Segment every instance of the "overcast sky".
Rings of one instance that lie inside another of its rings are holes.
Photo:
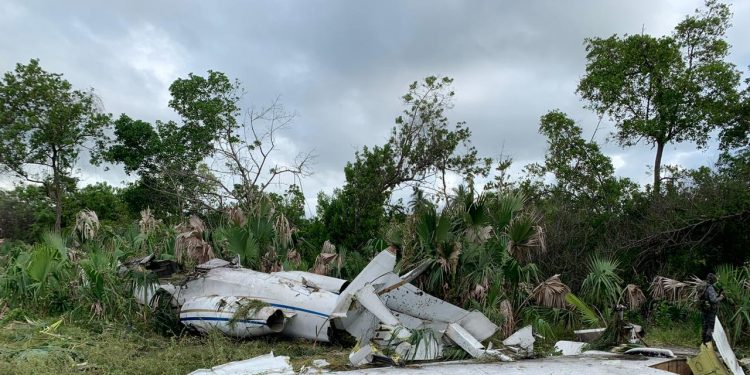
[[[308,199],[344,184],[343,167],[363,145],[382,145],[402,108],[401,98],[410,82],[432,74],[454,77],[455,107],[447,114],[451,121],[466,121],[473,133],[472,142],[483,156],[510,155],[514,160],[514,172],[518,174],[525,164],[543,159],[546,139],[537,133],[539,117],[555,107],[571,115],[591,137],[597,121],[574,93],[585,66],[584,37],[646,32],[655,35],[668,34],[684,16],[703,4],[699,1],[599,1],[276,1],[58,1],[0,0],[0,71],[13,70],[15,63],[38,57],[46,71],[61,73],[78,88],[93,87],[103,100],[106,111],[151,121],[176,118],[167,106],[169,83],[190,73],[203,74],[211,68],[241,80],[247,91],[246,102],[259,107],[280,95],[286,108],[299,114],[293,128],[283,134],[281,161],[303,151],[315,150],[314,174],[302,183]],[[647,146],[621,149],[614,144],[604,144],[604,151],[613,158],[618,174],[648,183],[654,152]],[[750,1],[733,3],[734,24],[727,35],[732,46],[731,60],[746,74],[750,59]],[[665,151],[665,163],[692,167],[713,163],[717,150],[696,151],[692,145],[670,145]],[[108,173],[82,162],[79,175],[84,183],[102,180],[118,185],[128,177],[116,168]],[[612,126],[602,123],[596,138],[603,143]]]

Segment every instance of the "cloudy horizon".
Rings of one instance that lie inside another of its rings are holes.
[[[584,37],[645,33],[667,35],[680,20],[702,5],[702,1],[544,1],[528,2],[392,1],[370,2],[333,1],[202,2],[196,1],[132,1],[115,3],[95,1],[55,2],[0,0],[0,32],[7,36],[0,40],[0,69],[4,72],[37,57],[45,70],[62,74],[77,88],[95,88],[107,111],[148,121],[177,119],[168,106],[168,86],[178,78],[215,69],[240,80],[247,91],[242,103],[259,108],[279,96],[286,109],[299,114],[293,127],[284,133],[278,160],[288,160],[299,152],[315,151],[314,174],[302,181],[309,211],[314,211],[317,192],[330,192],[344,183],[343,168],[363,146],[383,145],[402,108],[401,98],[411,82],[432,74],[453,77],[456,95],[453,109],[447,114],[451,122],[465,121],[472,131],[472,143],[482,156],[497,158],[501,154],[514,158],[513,174],[518,177],[524,165],[543,160],[547,140],[537,132],[540,115],[559,108],[583,127],[585,137],[594,137],[613,161],[618,175],[648,184],[654,153],[646,144],[624,149],[605,139],[613,127],[605,120],[597,127],[598,117],[586,108],[574,91],[585,69]],[[729,58],[747,78],[750,48],[743,38],[750,34],[750,2],[730,2],[734,15],[727,36],[732,48]],[[714,143],[707,150],[696,150],[693,144],[667,145],[664,164],[678,164],[687,168],[713,164],[718,154]],[[103,180],[115,186],[132,179],[116,166],[106,173],[82,160],[78,175],[84,184]],[[8,187],[7,178],[0,185]]]

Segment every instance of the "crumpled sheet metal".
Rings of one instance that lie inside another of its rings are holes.
[[[192,372],[188,375],[262,375],[271,374],[292,375],[296,374],[287,356],[274,356],[272,351],[271,353],[246,360],[231,362],[213,367],[210,369],[200,369]]]

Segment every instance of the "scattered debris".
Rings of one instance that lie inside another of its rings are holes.
[[[210,369],[200,369],[192,372],[188,375],[258,375],[273,374],[294,375],[295,373],[291,364],[288,356],[276,356],[272,353],[245,360],[232,362],[213,367]]]
[[[420,267],[402,276],[395,274],[396,257],[392,249],[386,249],[376,256],[353,281],[348,281],[308,272],[282,272],[266,273],[247,269],[223,260],[211,259],[196,267],[196,271],[182,281],[164,281],[137,288],[135,292],[136,301],[153,306],[155,296],[159,294],[172,297],[170,303],[184,325],[199,332],[216,329],[228,335],[239,337],[251,337],[274,333],[321,342],[329,342],[337,331],[344,331],[357,338],[358,344],[350,356],[350,362],[356,366],[374,362],[401,364],[406,361],[432,360],[442,358],[443,347],[457,345],[475,358],[512,359],[499,351],[485,347],[481,342],[494,334],[499,328],[478,311],[468,311],[426,293],[409,283],[427,268]],[[510,337],[523,356],[533,352],[534,334],[529,326]],[[190,223],[196,233],[200,223]],[[146,265],[137,264],[146,268],[153,260],[149,259]]]
[[[649,357],[672,358],[676,357],[672,351],[667,349],[655,348],[647,348],[636,348],[630,349],[624,352],[624,354],[629,355],[639,355]]]
[[[604,332],[605,332],[606,328],[592,328],[594,329],[573,330],[577,340],[586,343],[590,343],[596,340],[601,337]]]
[[[717,355],[712,342],[710,342],[701,345],[699,354],[695,357],[687,359],[690,368],[695,375],[722,374],[728,375],[729,371],[719,358]]]
[[[534,353],[534,345],[535,339],[533,333],[533,329],[531,325],[529,325],[519,330],[504,340],[503,343],[505,345],[512,348],[517,347],[516,353],[517,353],[529,356]]]
[[[586,346],[586,342],[564,341],[559,341],[555,343],[555,351],[560,352],[564,356],[568,356],[581,354],[583,352],[583,348]]]
[[[725,331],[717,316],[714,325],[714,329],[712,337],[718,351],[724,363],[733,375],[745,375],[744,371],[740,366],[727,338]]]

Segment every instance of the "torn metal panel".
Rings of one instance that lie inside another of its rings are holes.
[[[624,360],[614,356],[561,356],[538,359],[509,362],[499,362],[481,363],[461,361],[455,362],[444,362],[415,365],[404,367],[388,367],[359,369],[350,371],[338,371],[330,372],[331,375],[453,375],[477,375],[492,374],[515,375],[569,375],[573,374],[640,375],[670,375],[670,373],[650,366],[664,362],[664,359]]]
[[[745,373],[739,364],[733,350],[732,349],[725,331],[717,316],[714,325],[714,329],[712,337],[717,349],[719,352],[724,362],[733,375],[744,375]]]
[[[231,266],[233,264],[228,261],[218,258],[214,258],[204,263],[200,264],[196,267],[197,270],[201,270],[206,271],[211,269]]]
[[[566,356],[577,355],[582,353],[584,348],[587,344],[583,342],[567,341],[562,340],[555,343],[555,350],[561,353],[561,355]]]
[[[210,369],[200,369],[192,372],[187,375],[236,375],[240,374],[245,375],[277,374],[288,375],[294,375],[295,373],[291,364],[288,356],[274,356],[272,353],[245,360],[232,362],[213,367]]]
[[[628,350],[623,353],[629,355],[640,355],[650,357],[673,358],[677,357],[671,350],[658,348],[634,348]]]
[[[349,281],[345,280],[309,272],[297,271],[283,271],[271,273],[273,275],[299,282],[306,286],[319,289],[324,290],[338,294],[349,285]]]
[[[593,342],[600,337],[605,332],[606,328],[596,328],[592,329],[575,330],[574,333],[578,341],[589,343]]]
[[[456,323],[448,324],[448,328],[446,331],[446,336],[448,337],[471,356],[475,358],[483,358],[486,354],[485,347],[465,329]]]
[[[503,344],[507,346],[516,346],[520,348],[524,353],[528,355],[533,354],[534,350],[534,345],[535,339],[533,335],[533,329],[531,325],[529,325],[517,331],[503,341]]]
[[[718,357],[714,348],[713,342],[709,342],[700,346],[700,351],[698,355],[687,360],[690,368],[695,375],[729,375],[730,373],[722,361]]]

